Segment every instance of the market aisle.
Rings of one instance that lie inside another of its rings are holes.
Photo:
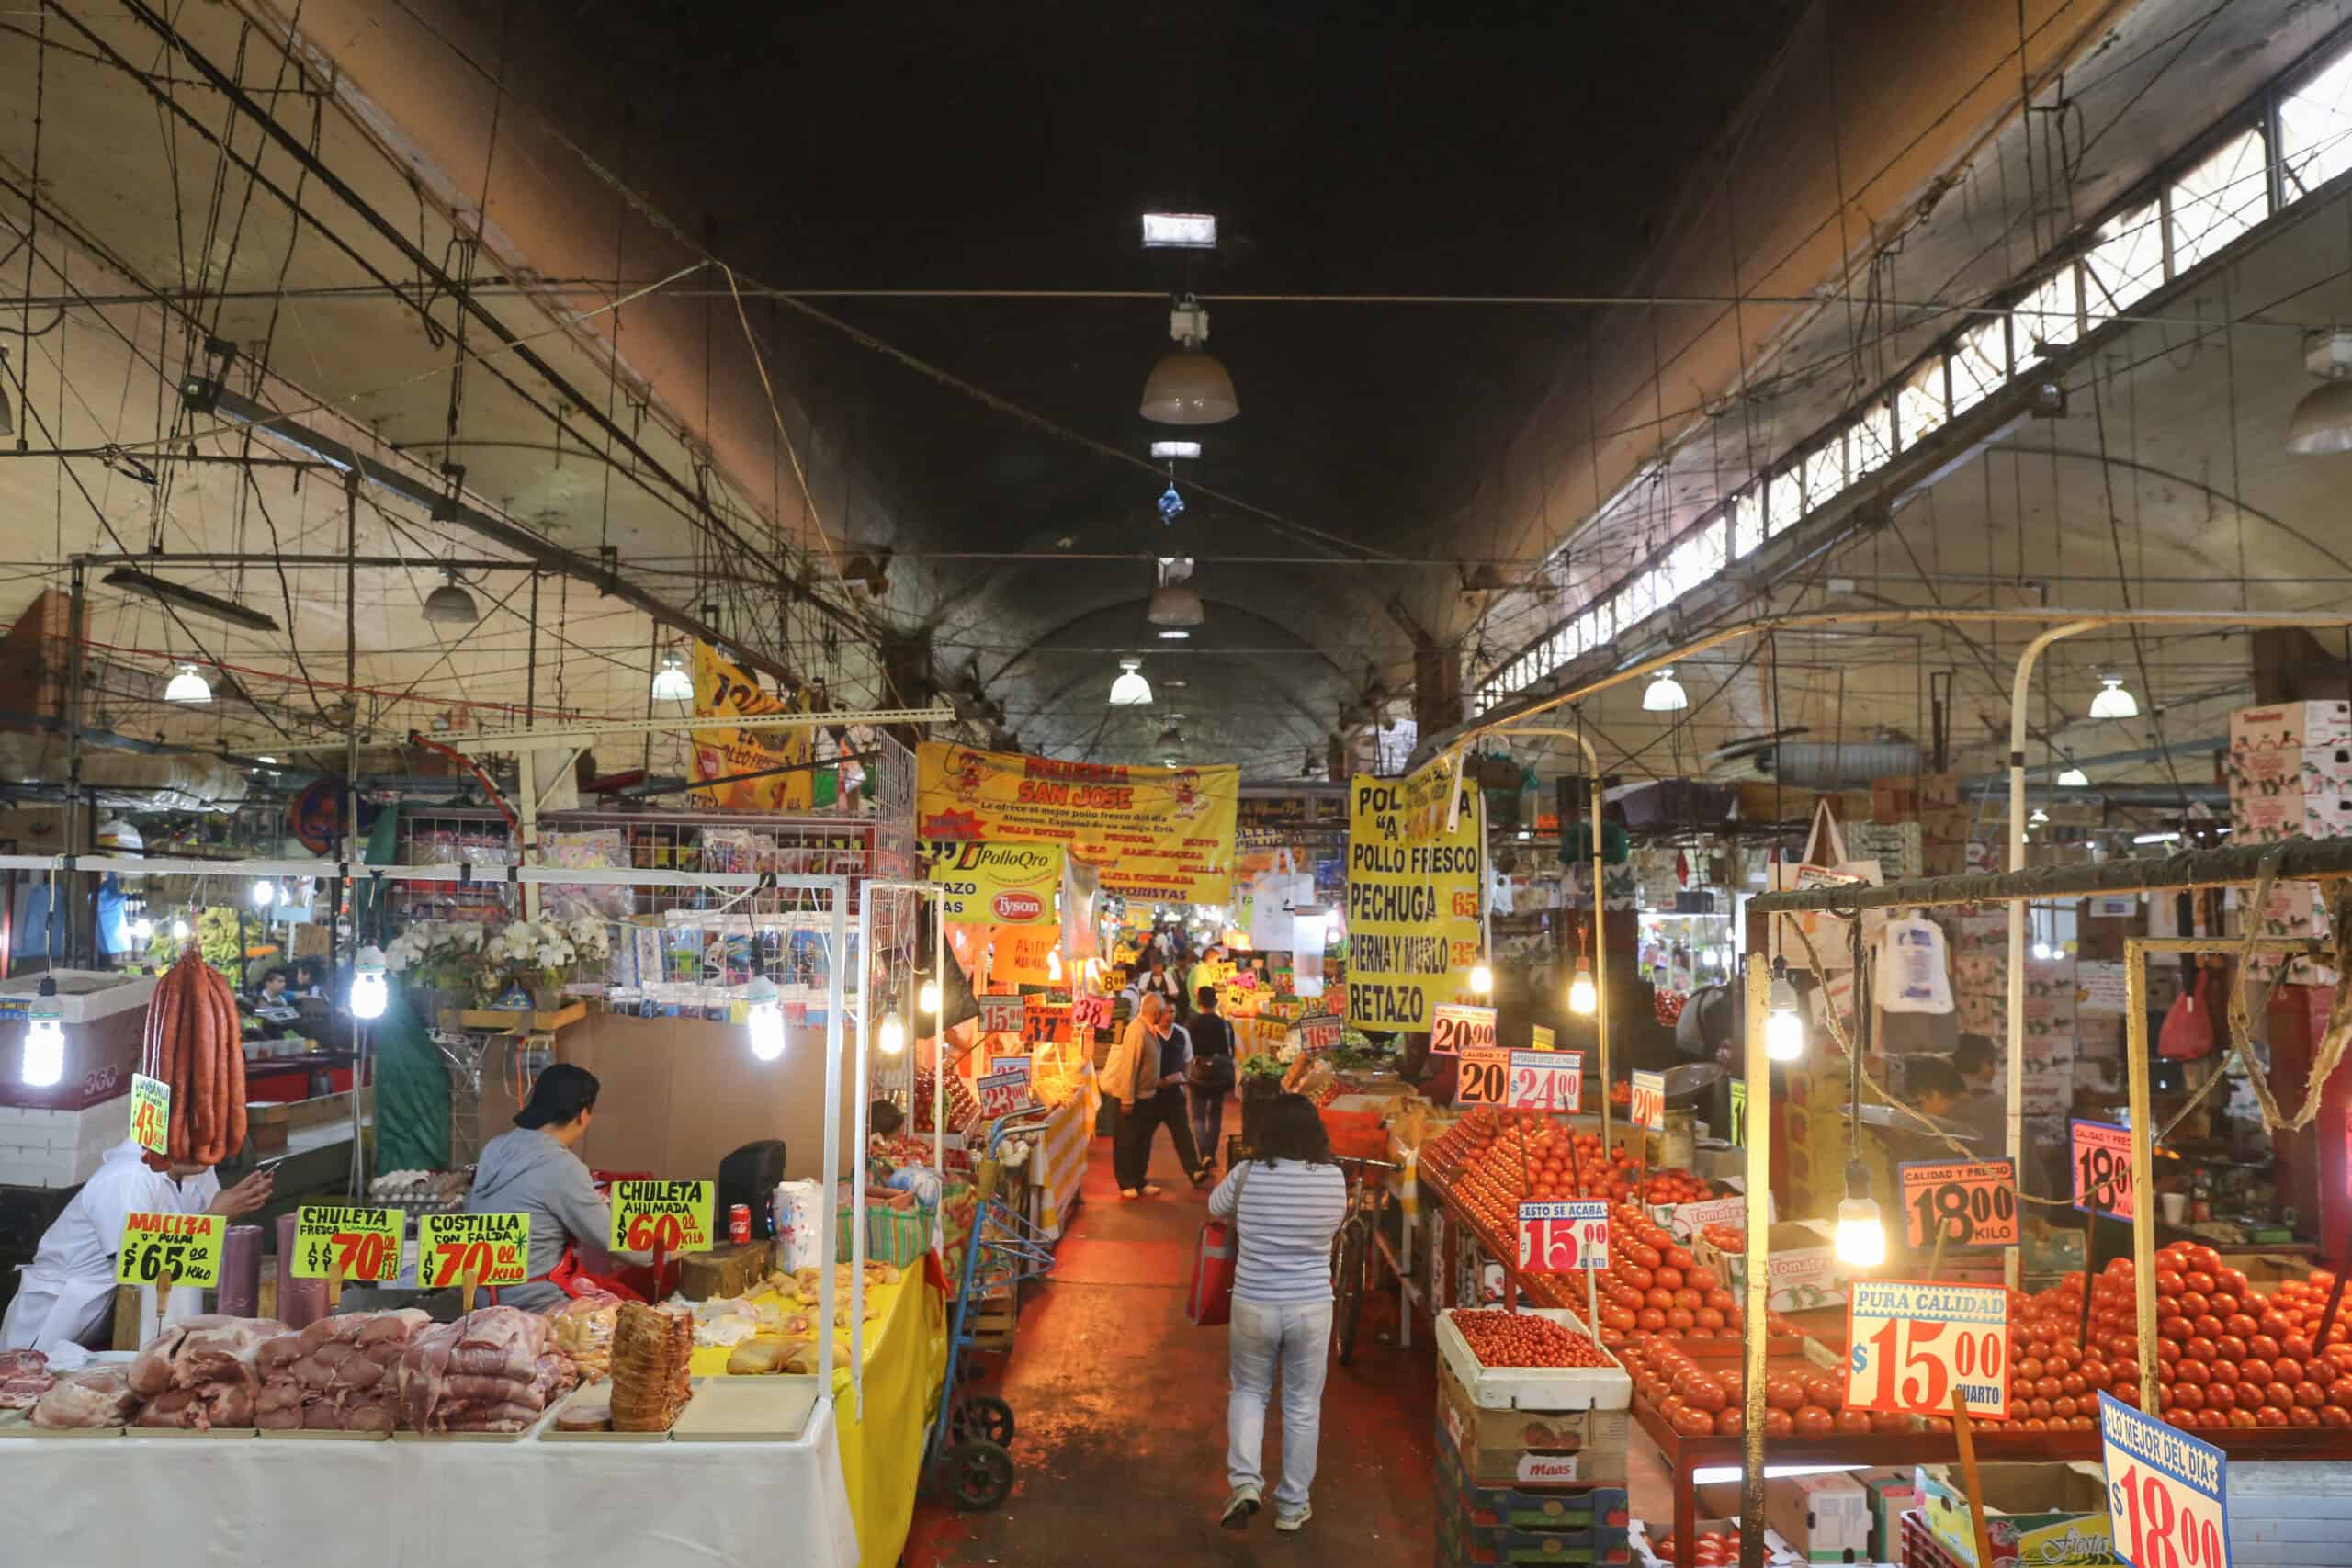
[[[1205,1196],[1184,1186],[1164,1139],[1152,1173],[1167,1190],[1159,1198],[1122,1203],[1112,1179],[1109,1140],[1095,1139],[1083,1204],[1051,1280],[1031,1290],[1009,1369],[978,1384],[1008,1399],[1016,1411],[1016,1494],[999,1513],[962,1515],[924,1499],[903,1560],[912,1568],[938,1565],[1141,1563],[1158,1562],[1328,1564],[1334,1568],[1429,1562],[1434,1548],[1433,1382],[1428,1351],[1394,1347],[1394,1298],[1368,1305],[1353,1366],[1332,1366],[1325,1394],[1314,1520],[1296,1536],[1278,1534],[1264,1513],[1244,1532],[1220,1529],[1216,1517],[1225,1499],[1226,1333],[1192,1327],[1182,1314],[1182,1295]],[[1267,1471],[1278,1472],[1279,1411],[1269,1423]]]

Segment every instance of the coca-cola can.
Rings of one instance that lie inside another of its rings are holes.
[[[729,1213],[729,1231],[730,1241],[737,1244],[747,1244],[751,1239],[751,1213],[749,1205],[739,1203],[731,1206]]]

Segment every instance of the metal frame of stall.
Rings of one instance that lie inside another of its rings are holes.
[[[2352,877],[2352,837],[2179,852],[2169,857],[1833,887],[1758,895],[1749,909],[1765,917],[1816,911],[1859,918],[1862,909],[2039,900]],[[1762,1568],[1764,1542],[1766,1357],[1768,1220],[1763,1205],[1750,1203],[1747,1212],[1742,1468],[1742,1568]],[[2134,1192],[2151,1191],[2153,1158],[2144,962],[2150,953],[2275,953],[2312,951],[2309,942],[2215,937],[2127,940],[2127,1071]],[[2321,1428],[2199,1430],[2198,1435],[2235,1457],[2352,1460],[2352,1429]],[[1780,1443],[1784,1460],[1803,1464],[1867,1463],[1919,1457],[1914,1446],[1927,1440],[1951,1450],[1937,1459],[1958,1459],[1957,1437],[1872,1435],[1849,1457],[1838,1441]],[[1751,1106],[1770,1105],[1770,1066],[1765,1045],[1769,968],[1761,953],[1748,955],[1746,1077]],[[2156,1341],[2154,1205],[2135,1201],[2132,1214],[2136,1330],[2143,1346]],[[2097,1459],[2100,1443],[2095,1432],[1999,1438],[1988,1458],[2038,1460]],[[1770,1188],[1770,1118],[1752,1116],[1747,1126],[1747,1177],[1750,1192]],[[1678,1531],[1686,1530],[1690,1474],[1678,1446],[1668,1457],[1676,1467]],[[2156,1358],[2141,1358],[2141,1408],[2156,1407]],[[1718,1458],[1704,1451],[1688,1461]]]

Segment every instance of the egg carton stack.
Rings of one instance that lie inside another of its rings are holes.
[[[2231,715],[2224,767],[2230,788],[2232,842],[2239,845],[2352,834],[2352,701],[2314,701],[2242,709]],[[2259,935],[2323,939],[2328,935],[2326,915],[2312,883],[2301,882],[2276,886],[2262,910],[2240,910],[2240,920],[2255,920]],[[2333,984],[2333,968],[2298,959],[2288,978],[2304,984]]]

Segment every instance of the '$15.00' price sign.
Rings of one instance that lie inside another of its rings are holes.
[[[2226,1568],[2229,1559],[2225,1500],[2226,1457],[2221,1450],[2101,1392],[2098,1395],[2102,1453],[2115,1549],[2137,1568]]]
[[[2073,1207],[2130,1220],[2134,1215],[2130,1129],[2121,1126],[2078,1119],[2072,1122]]]
[[[1608,1267],[1609,1226],[1607,1203],[1600,1201],[1528,1201],[1518,1205],[1518,1247],[1520,1269],[1532,1273],[1563,1273],[1582,1269],[1597,1269]]]
[[[221,1215],[155,1212],[128,1213],[118,1250],[116,1278],[119,1283],[153,1284],[168,1275],[176,1285],[217,1288],[220,1280],[220,1256],[228,1221]]]
[[[498,1285],[523,1283],[528,1277],[529,1220],[526,1213],[458,1213],[420,1215],[418,1275],[420,1283],[435,1288],[466,1284]]]
[[[393,1280],[398,1279],[406,1217],[401,1210],[377,1207],[303,1204],[300,1209],[291,1272],[297,1278],[336,1278],[363,1280]]]
[[[1850,1285],[1846,1409],[1950,1416],[1953,1389],[1962,1392],[1971,1416],[1998,1420],[2008,1419],[2009,1379],[2006,1349],[2007,1306],[2003,1288],[1856,1279]]]
[[[612,1222],[608,1247],[612,1251],[678,1253],[710,1249],[714,1244],[714,1183],[707,1181],[660,1180],[616,1180],[612,1185]]]

